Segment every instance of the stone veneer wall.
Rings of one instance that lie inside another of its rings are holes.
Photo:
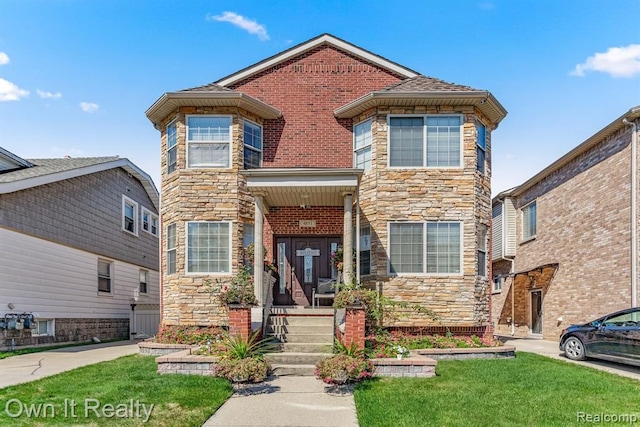
[[[371,224],[372,275],[362,277],[366,285],[380,289],[388,296],[413,303],[423,304],[437,313],[440,322],[447,325],[467,326],[490,325],[490,266],[484,278],[479,276],[477,270],[478,230],[481,225],[490,228],[490,127],[488,120],[484,120],[487,130],[487,165],[485,175],[481,176],[476,170],[476,132],[475,123],[480,121],[480,114],[471,107],[461,107],[457,109],[442,107],[429,107],[396,108],[371,110],[354,119],[355,123],[372,117],[372,154],[373,162],[371,171],[365,172],[361,182],[360,195],[361,225]],[[428,168],[408,169],[387,167],[387,115],[392,114],[462,114],[464,118],[463,149],[463,168],[450,169]],[[387,229],[389,221],[406,221],[436,221],[440,220],[463,221],[463,274],[447,276],[419,275],[403,275],[395,277],[388,277]],[[420,314],[413,314],[393,324],[397,326],[421,326],[434,323]],[[487,249],[487,259],[491,256]]]
[[[242,165],[243,147],[242,138],[244,117],[261,125],[262,119],[248,112],[234,107],[181,107],[167,117],[162,126],[162,152],[161,156],[162,178],[162,197],[161,216],[164,229],[171,224],[176,224],[177,242],[177,272],[172,275],[166,275],[166,232],[162,234],[161,254],[162,266],[162,323],[169,325],[227,325],[227,311],[210,292],[211,286],[215,286],[216,280],[227,281],[236,273],[242,261],[242,240],[244,223],[253,223],[253,199],[246,189],[245,179],[238,173]],[[230,168],[214,168],[186,169],[186,116],[190,114],[223,114],[232,116],[232,151]],[[185,253],[186,226],[188,221],[227,221],[231,223],[232,259],[230,274],[212,275],[186,274]],[[170,174],[166,175],[166,124],[177,119],[177,170]]]
[[[12,330],[2,330],[0,333],[0,351],[11,349],[12,347],[31,347],[61,344],[79,342],[90,342],[94,336],[102,340],[129,339],[129,318],[116,318],[55,318],[55,336],[32,336],[32,329]]]
[[[559,263],[559,268],[543,299],[543,335],[545,339],[558,339],[562,329],[570,324],[588,321],[610,312],[630,306],[630,147],[631,133],[630,128],[624,128],[569,163],[520,195],[516,198],[518,243],[516,261],[516,271],[526,270],[550,263]],[[537,204],[537,234],[534,240],[522,241],[522,207],[535,200]]]

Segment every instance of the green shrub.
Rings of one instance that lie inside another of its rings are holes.
[[[220,360],[216,365],[214,369],[214,376],[225,378],[234,383],[243,382],[249,382],[256,383],[264,381],[268,375],[271,368],[269,362],[260,357],[248,357],[250,358],[234,359],[229,358]]]

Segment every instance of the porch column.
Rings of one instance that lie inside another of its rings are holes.
[[[343,246],[343,279],[344,283],[351,283],[353,276],[353,239],[352,230],[353,226],[352,221],[353,197],[352,193],[344,193],[344,211]]]
[[[263,224],[264,220],[263,197],[260,195],[254,195],[255,211],[254,238],[254,290],[256,298],[260,305],[264,305],[263,296],[264,291],[263,288],[264,252],[263,235]]]

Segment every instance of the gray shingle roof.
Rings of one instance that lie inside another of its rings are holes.
[[[200,86],[192,88],[181,90],[178,92],[234,92],[233,90],[219,85],[214,83],[210,83],[210,84]]]
[[[72,158],[27,159],[35,166],[0,174],[0,183],[6,183],[19,181],[25,179],[33,178],[56,173],[63,172],[118,160],[119,156],[112,156],[108,157]]]
[[[471,91],[481,91],[471,87],[447,82],[439,79],[421,75],[415,77],[406,79],[400,82],[377,91],[378,92],[439,92],[462,91],[468,92]]]

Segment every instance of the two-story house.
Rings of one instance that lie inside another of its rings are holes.
[[[0,349],[70,342],[112,339],[118,339],[155,334],[159,323],[159,242],[160,226],[158,209],[159,195],[150,177],[126,158],[114,157],[35,159],[26,160],[0,148]]]
[[[585,141],[521,185],[501,193],[493,199],[493,233],[492,250],[493,276],[492,315],[496,333],[520,337],[533,336],[557,340],[562,330],[571,324],[586,322],[611,312],[638,305],[638,160],[637,147],[640,107],[636,107],[623,114]]]
[[[323,34],[205,86],[163,94],[145,113],[161,134],[162,166],[162,320],[164,324],[224,324],[226,315],[205,284],[230,278],[243,264],[243,246],[255,242],[255,261],[261,265],[264,254],[278,268],[279,278],[272,291],[275,305],[310,306],[319,281],[337,276],[330,255],[342,246],[345,254],[354,254],[355,263],[344,262],[344,281],[355,279],[395,299],[426,305],[440,316],[438,327],[484,333],[490,321],[490,279],[487,263],[490,211],[491,133],[507,113],[492,93],[426,76],[331,35]],[[412,315],[399,324],[410,326],[435,325],[419,315]],[[262,267],[255,269],[256,296],[263,303]]]

